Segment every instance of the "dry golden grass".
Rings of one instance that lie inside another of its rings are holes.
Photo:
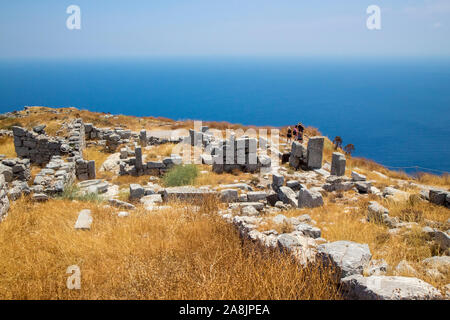
[[[439,186],[443,186],[448,190],[450,190],[450,174],[436,175],[425,173],[421,173],[418,177],[418,182],[423,184]]]
[[[101,167],[104,162],[111,154],[109,153],[104,152],[103,148],[99,146],[90,146],[92,147],[88,147],[83,150],[83,158],[87,160],[95,160],[96,170],[98,174],[98,171]]]
[[[418,200],[402,202],[380,201],[373,196],[354,202],[349,201],[341,205],[339,201],[333,202],[333,196],[328,196],[323,207],[311,209],[294,209],[282,213],[289,217],[295,217],[307,213],[317,222],[317,226],[322,230],[322,236],[329,241],[347,240],[368,244],[374,259],[384,259],[392,267],[397,266],[400,261],[405,260],[413,266],[417,272],[416,276],[441,289],[450,282],[450,275],[447,269],[443,278],[432,278],[426,271],[421,263],[423,259],[442,254],[438,248],[428,242],[421,228],[426,225],[424,218],[442,223],[442,230],[447,230],[449,226],[444,223],[450,218],[450,210],[442,207]],[[418,222],[419,226],[410,230],[404,229],[399,235],[391,235],[387,226],[360,221],[367,217],[367,206],[369,200],[375,200],[379,202],[389,210],[392,217],[398,217],[410,222]],[[341,199],[351,198],[353,192],[346,192]],[[394,270],[390,269],[387,274],[394,275]],[[264,229],[272,229],[271,225]],[[412,276],[407,274],[400,274],[406,276]]]
[[[162,158],[166,157],[170,157],[175,146],[174,144],[170,143],[165,143],[167,144],[163,144],[149,147],[149,150],[144,149],[143,152],[146,161],[153,161]]]
[[[126,218],[119,218],[112,214],[115,210],[91,203],[79,203],[61,200],[38,204],[30,203],[23,199],[13,204],[8,217],[0,226],[0,298],[5,299],[335,299],[339,298],[329,272],[320,272],[318,268],[302,269],[288,257],[279,253],[258,251],[250,244],[242,244],[235,230],[215,215],[202,214],[211,210],[208,205],[201,207],[198,214],[183,205],[154,214],[145,214],[140,208]],[[91,231],[78,231],[73,228],[79,209],[88,208],[92,210],[94,220]],[[81,290],[67,290],[66,285],[67,276],[66,270],[70,265],[78,265],[81,270]]]
[[[222,184],[231,184],[236,183],[236,181],[244,180],[249,181],[251,180],[252,176],[250,173],[237,172],[233,173],[227,173],[217,174],[213,172],[209,171],[206,173],[202,173],[196,178],[195,183],[196,186],[206,186],[204,185],[216,186]]]
[[[14,142],[12,137],[4,136],[2,137],[0,137],[0,154],[2,154],[6,156],[6,158],[16,158],[17,156],[15,149]]]

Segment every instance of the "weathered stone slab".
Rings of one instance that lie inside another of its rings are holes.
[[[353,275],[340,280],[348,298],[362,300],[425,300],[442,299],[441,293],[435,288],[422,280],[410,277],[388,276],[376,276],[364,277],[360,275]]]
[[[344,154],[336,152],[335,151],[332,155],[331,174],[332,175],[341,176],[345,176],[346,159]]]
[[[366,181],[366,176],[359,173],[355,171],[353,171],[351,172],[351,176],[353,180],[354,181]]]
[[[236,202],[238,199],[238,191],[234,189],[223,189],[225,190],[221,190],[220,193],[221,201],[226,202]]]
[[[252,191],[254,192],[249,192],[247,195],[249,203],[250,202],[255,202],[268,199],[267,198],[267,196],[266,192],[262,191]]]
[[[305,188],[304,189],[300,189],[299,193],[298,202],[298,207],[301,208],[313,208],[323,206],[324,202],[323,203],[323,198],[320,192],[309,190]]]
[[[88,230],[90,230],[93,219],[91,215],[91,211],[87,209],[80,211],[78,218],[75,224],[75,229]]]
[[[276,173],[273,173],[272,178],[272,186],[274,190],[278,189],[279,187],[283,186],[284,182],[284,176],[280,174]]]
[[[113,206],[115,207],[132,210],[136,209],[137,208],[133,205],[129,203],[116,199],[108,199],[108,203]]]
[[[291,188],[284,186],[283,186],[278,189],[278,196],[279,200],[286,204],[290,204],[291,206],[296,207],[297,205],[297,201],[295,193]]]
[[[143,187],[141,185],[137,184],[130,184],[129,188],[130,194],[130,200],[137,200],[143,197],[145,193],[145,191]]]
[[[356,274],[362,274],[364,269],[368,264],[372,256],[367,244],[361,244],[349,241],[338,241],[324,244],[318,246],[318,256],[320,257],[324,264],[334,266],[339,272],[341,278]]]
[[[167,188],[162,191],[162,196],[164,201],[169,201],[170,199],[187,200],[199,200],[203,199],[208,196],[216,195],[217,193],[211,190],[199,188],[188,186],[183,186],[181,187],[171,187]]]
[[[318,136],[314,136],[316,137],[311,137],[308,142],[307,153],[307,166],[312,169],[320,169],[322,165],[323,156],[324,138],[325,137]]]

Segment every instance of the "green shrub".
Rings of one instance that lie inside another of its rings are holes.
[[[96,193],[84,193],[80,192],[80,187],[79,189],[76,185],[72,185],[65,188],[65,189],[57,198],[57,199],[70,200],[75,200],[85,202],[100,202],[104,200]]]
[[[163,182],[166,187],[177,186],[189,185],[193,184],[195,180],[198,175],[199,171],[196,165],[190,164],[188,165],[178,165],[169,170],[163,177]]]

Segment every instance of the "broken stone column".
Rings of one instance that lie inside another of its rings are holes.
[[[88,178],[91,179],[95,179],[96,177],[95,165],[95,161],[94,160],[90,160],[89,162],[88,160]]]
[[[145,131],[144,129],[140,131],[139,140],[140,138],[140,143],[141,147],[146,147],[147,145],[147,134],[146,129]]]
[[[135,165],[137,172],[142,171],[143,167],[142,158],[142,151],[141,147],[136,147],[135,150]]]
[[[322,136],[314,136],[316,137],[311,137],[308,142],[307,151],[307,164],[308,168],[313,169],[320,169],[322,165],[323,154],[324,142],[324,137]]]
[[[341,153],[335,151],[332,155],[331,174],[332,175],[340,176],[344,176],[345,174],[346,160],[345,156]]]

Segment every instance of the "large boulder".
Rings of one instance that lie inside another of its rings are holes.
[[[236,202],[238,199],[238,191],[234,189],[225,189],[220,191],[220,195],[221,201],[226,202]]]
[[[285,186],[283,186],[278,189],[278,196],[279,200],[286,204],[290,204],[291,206],[296,207],[297,205],[296,195],[294,191],[290,188]]]
[[[137,184],[130,184],[129,189],[130,195],[129,197],[131,201],[136,200],[138,200],[144,196],[145,192],[144,188],[141,185]]]
[[[276,173],[275,172],[272,176],[272,186],[274,190],[276,190],[283,186],[284,182],[284,176],[280,174]]]
[[[115,174],[119,174],[120,169],[120,165],[121,153],[114,153],[110,155],[109,155],[107,159],[101,165],[99,171],[102,172],[111,172]]]
[[[267,198],[267,196],[266,192],[262,191],[252,191],[247,194],[248,200],[250,202],[255,202],[268,199]]]
[[[314,238],[314,239],[322,237],[321,236],[321,231],[319,228],[311,226],[305,223],[300,223],[295,225],[295,230],[301,232],[304,236]]]
[[[443,190],[431,189],[429,192],[429,201],[434,204],[438,205],[442,205],[442,206],[446,204],[446,199],[449,193]]]
[[[302,189],[299,191],[298,204],[298,208],[313,208],[323,206],[324,202],[322,196],[320,192],[306,189]]]
[[[369,248],[367,244],[361,244],[349,241],[338,241],[324,244],[318,246],[318,255],[324,264],[331,266],[337,269],[338,275],[341,278],[356,274],[362,274],[364,269],[368,264],[372,256]]]
[[[366,300],[423,300],[440,299],[443,297],[438,290],[429,284],[419,279],[411,277],[389,276],[376,276],[364,277],[360,275],[352,275],[341,280],[342,287],[347,297],[351,299]]]

